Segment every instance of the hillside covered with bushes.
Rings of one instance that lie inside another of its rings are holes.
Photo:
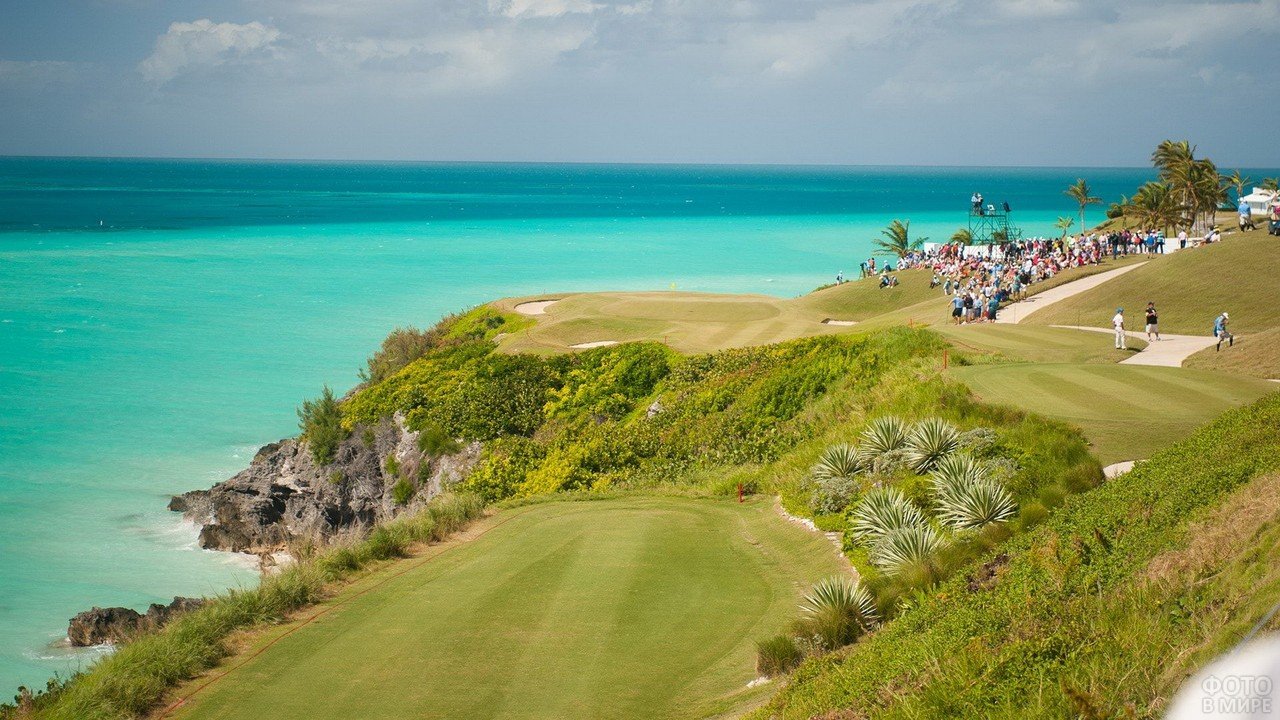
[[[392,419],[416,435],[416,450],[425,460],[466,447],[481,449],[469,474],[442,490],[447,498],[467,498],[502,507],[563,494],[612,496],[633,492],[696,495],[774,494],[790,513],[811,518],[823,529],[843,532],[877,618],[890,619],[929,588],[1004,540],[1039,525],[1068,495],[1097,485],[1102,473],[1077,429],[1029,414],[977,403],[965,387],[938,373],[945,342],[931,331],[901,327],[864,334],[819,337],[690,356],[656,343],[633,343],[561,355],[507,354],[494,342],[528,322],[487,305],[424,330],[398,329],[369,360],[364,383],[341,398],[327,389],[299,409],[304,449],[321,469]],[[129,718],[163,697],[167,689],[204,671],[228,652],[225,634],[276,622],[291,611],[325,596],[326,586],[375,561],[403,554],[431,533],[399,533],[395,524],[357,545],[335,549],[304,593],[229,621],[215,608],[236,608],[258,596],[232,593],[192,620],[148,636],[36,701],[54,717]],[[888,494],[921,510],[897,535],[908,535],[910,553],[892,565],[856,517],[856,509]],[[388,455],[382,463],[406,521],[440,503],[422,503],[429,490],[403,460]],[[980,494],[978,507],[943,509],[938,476],[945,467],[959,468],[958,483]],[[796,651],[817,657],[855,638],[847,634]],[[843,471],[830,464],[842,447],[856,455]],[[292,576],[265,583],[268,593]],[[880,452],[868,454],[877,436]]]
[[[1122,476],[1094,490],[1068,498],[1061,509],[1035,529],[984,555],[938,586],[903,599],[898,616],[842,652],[810,660],[800,667],[787,686],[756,718],[861,717],[1159,717],[1186,676],[1243,639],[1280,596],[1280,519],[1276,499],[1280,484],[1280,396],[1272,394],[1251,406],[1234,410]]]

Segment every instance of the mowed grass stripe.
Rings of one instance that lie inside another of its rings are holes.
[[[961,367],[954,370],[955,377],[968,384],[983,401],[1005,404],[1068,421],[1081,427],[1102,462],[1147,458],[1231,406],[1245,404],[1277,389],[1275,384],[1247,377],[1174,368],[1069,363],[997,365]]]
[[[824,539],[781,520],[769,503],[657,498],[634,498],[581,503],[559,502],[529,508],[502,527],[390,582],[289,636],[200,695],[178,716],[192,718],[418,718],[699,717],[761,697],[766,690],[745,688],[754,673],[754,641],[786,626],[803,591],[815,580],[843,569]]]

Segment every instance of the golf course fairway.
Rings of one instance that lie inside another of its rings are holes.
[[[505,510],[480,522],[464,540],[428,548],[413,558],[386,565],[293,622],[267,630],[209,674],[178,690],[188,701],[169,717],[306,719],[371,718],[625,718],[706,717],[741,708],[765,697],[768,687],[747,688],[754,676],[755,641],[785,628],[804,592],[820,578],[846,571],[828,540],[780,517],[771,499],[735,500],[635,497],[592,501],[560,501]]]

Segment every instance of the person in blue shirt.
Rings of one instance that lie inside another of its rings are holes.
[[[1214,320],[1214,335],[1217,339],[1216,351],[1220,351],[1221,345],[1223,341],[1227,341],[1230,348],[1234,343],[1234,336],[1228,331],[1229,314],[1224,312]]]
[[[1252,220],[1252,210],[1248,204],[1242,200],[1238,203],[1239,225],[1242,231],[1247,229],[1252,230],[1256,228]]]
[[[958,293],[951,299],[952,311],[952,316],[956,325],[962,324],[962,317],[964,313],[964,302],[962,294]]]

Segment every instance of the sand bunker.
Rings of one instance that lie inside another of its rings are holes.
[[[828,318],[822,321],[822,324],[834,326],[853,326],[857,324],[857,321],[847,320],[840,320]]]
[[[552,305],[559,301],[553,298],[552,300],[544,300],[521,303],[515,306],[514,310],[518,313],[529,316],[534,316],[545,315],[547,310]]]
[[[587,342],[571,345],[570,347],[574,349],[587,349],[611,346],[619,344],[618,341],[606,340],[602,341]]]

